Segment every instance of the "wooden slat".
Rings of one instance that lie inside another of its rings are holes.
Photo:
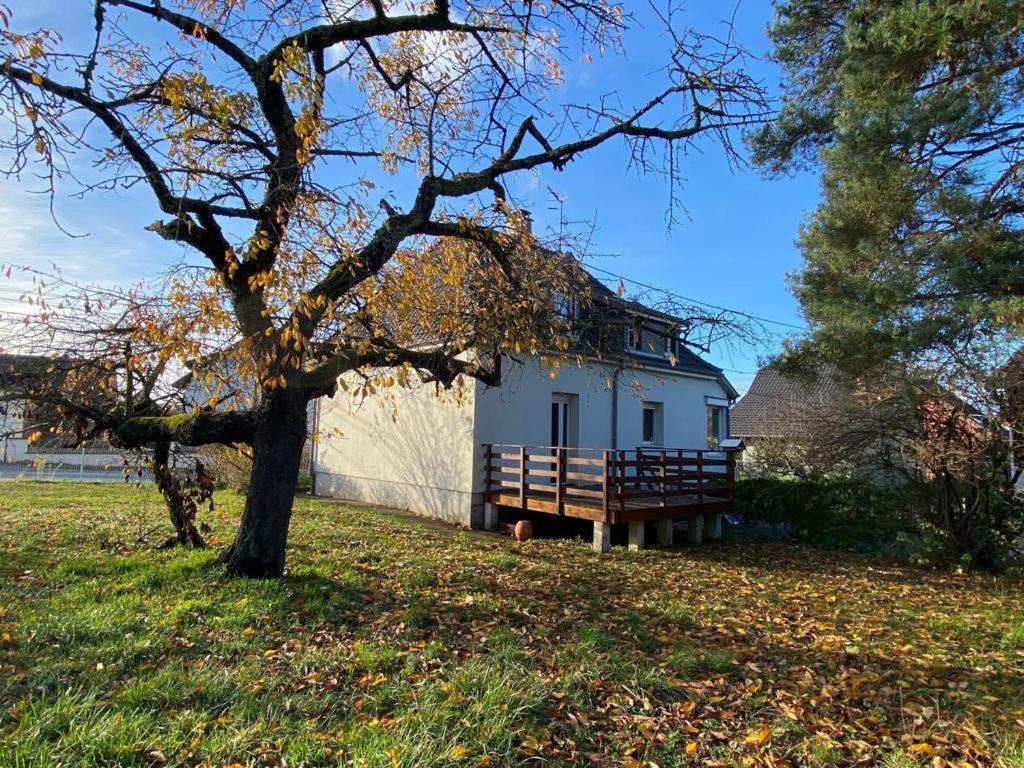
[[[594,521],[605,521],[604,514],[598,506],[588,506],[572,503],[567,500],[564,504],[565,516],[574,517]],[[556,514],[556,506],[553,498],[545,499],[530,498],[530,510]],[[491,494],[490,502],[503,506],[518,507],[518,495],[512,494]]]
[[[601,478],[600,473],[594,472],[576,472],[567,470],[563,472],[563,478],[570,480],[577,480],[592,481],[600,484]]]
[[[537,476],[542,477],[548,477],[555,478],[558,474],[557,470],[552,469],[542,469],[528,468],[528,474]]]
[[[604,490],[595,490],[583,489],[571,486],[566,486],[564,492],[566,496],[600,499],[604,499]]]
[[[551,456],[527,455],[527,464],[537,464],[549,467],[553,467],[555,464],[555,459]]]
[[[518,452],[512,453],[496,452],[490,451],[485,454],[485,457],[489,459],[500,460],[511,460],[518,461],[520,455]]]
[[[600,467],[603,466],[603,460],[595,458],[595,459],[579,457],[572,457],[567,460],[571,464]]]
[[[525,484],[518,480],[505,480],[497,487],[501,489],[522,490],[525,485],[525,489],[552,494],[556,493],[556,485],[553,483],[534,483],[527,481]]]
[[[674,457],[666,457],[666,466],[672,467],[687,466],[719,466],[724,467],[728,466],[727,460],[686,458],[681,460]],[[658,462],[645,459],[633,459],[623,458],[619,465],[629,468],[641,467],[646,469],[658,466]]]

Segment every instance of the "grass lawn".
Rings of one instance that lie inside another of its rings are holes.
[[[581,542],[534,540],[519,549],[505,540],[311,500],[298,500],[292,529],[289,575],[280,581],[227,580],[214,564],[215,552],[152,551],[131,545],[138,530],[151,530],[154,543],[167,534],[160,498],[151,487],[0,482],[0,766],[361,766],[757,765],[1024,766],[1024,586],[999,577],[911,569],[782,543],[734,540],[692,548],[597,557]],[[225,492],[211,520],[213,545],[224,545],[231,537],[242,500]]]

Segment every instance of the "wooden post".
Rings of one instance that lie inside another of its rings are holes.
[[[703,504],[704,490],[703,452],[702,450],[698,450],[696,459],[697,473],[698,497],[699,504]]]
[[[526,446],[520,446],[520,503],[523,510],[527,510],[527,451]]]
[[[735,509],[735,493],[736,471],[736,452],[731,450],[726,452],[727,496],[732,503],[732,508]]]
[[[492,487],[492,456],[493,448],[492,444],[484,444],[483,446],[485,461],[485,499],[489,497]]]
[[[610,451],[604,449],[603,453],[602,490],[602,506],[604,523],[610,523],[610,478],[609,474],[611,470],[610,463]],[[595,522],[595,541],[597,537],[597,525]]]
[[[667,493],[666,482],[667,478],[666,459],[666,451],[662,450],[660,453],[660,484],[661,506],[666,508],[667,504]]]
[[[564,453],[566,449],[561,447],[555,447],[555,467],[556,489],[556,512],[560,515],[564,515],[563,502],[564,473],[565,458]]]
[[[678,462],[676,468],[677,477],[676,478],[676,484],[677,490],[682,494],[684,490],[688,491],[688,483],[684,475],[685,471],[684,456],[684,452],[681,448],[677,450]]]
[[[625,510],[625,491],[626,487],[625,483],[626,469],[626,451],[622,449],[619,453],[619,481],[617,491],[619,498],[619,508],[620,514],[624,514]],[[638,450],[635,454],[637,466],[634,467],[634,474],[638,475],[640,455]],[[636,486],[639,487],[639,482]]]

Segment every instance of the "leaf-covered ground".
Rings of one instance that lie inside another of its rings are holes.
[[[291,537],[290,574],[278,582],[222,579],[211,552],[155,551],[130,547],[140,529],[158,541],[166,534],[160,502],[152,488],[3,482],[0,492],[0,766],[293,766],[720,765],[1024,766],[1024,586],[1005,577],[916,570],[780,543],[736,539],[697,547],[595,556],[581,541],[533,540],[519,550],[509,541],[401,517],[309,500],[298,501]],[[214,545],[229,540],[241,499],[224,493],[212,521]]]

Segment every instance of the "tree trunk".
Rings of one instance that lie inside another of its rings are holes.
[[[287,537],[302,451],[307,435],[307,394],[295,387],[264,392],[257,410],[255,430],[252,442],[253,458],[251,478],[244,511],[235,540],[221,557],[229,574],[256,578],[279,577],[284,571]]]
[[[175,476],[169,465],[170,446],[165,441],[155,444],[153,463],[154,480],[167,505],[171,521],[177,533],[164,546],[178,545],[189,548],[202,548],[207,545],[195,525],[197,507],[196,500],[185,486],[187,481]]]

